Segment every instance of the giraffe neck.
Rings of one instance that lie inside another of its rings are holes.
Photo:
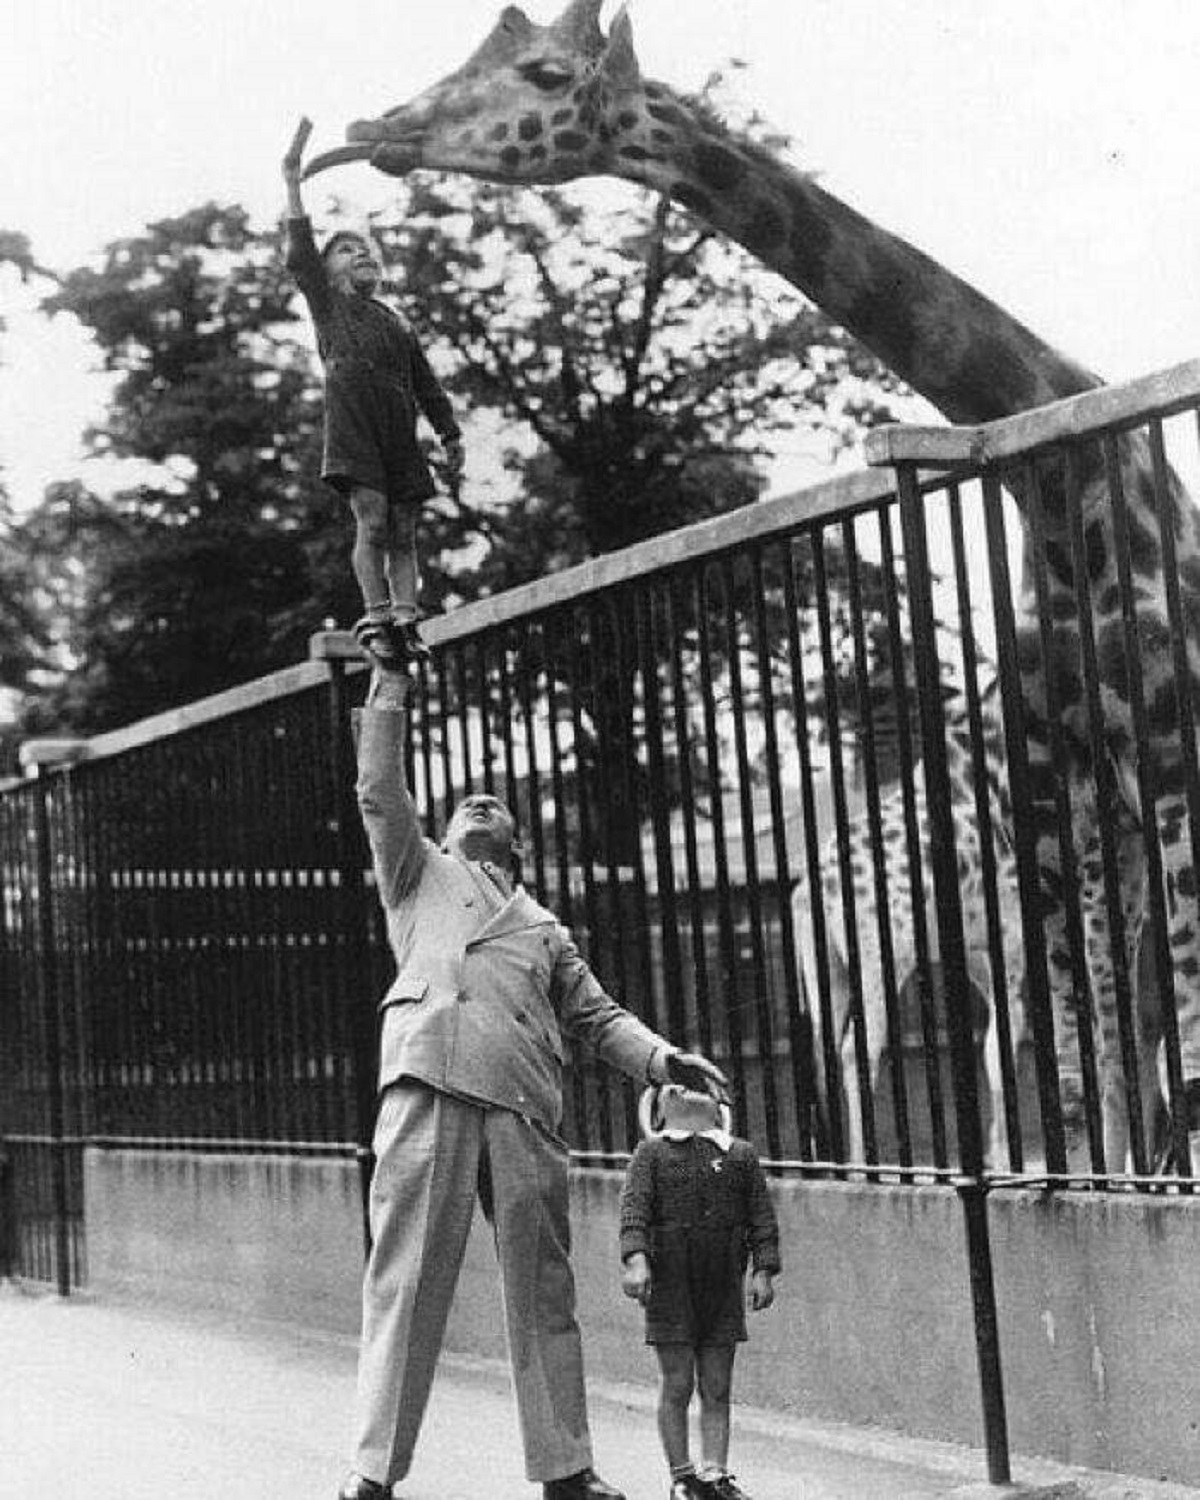
[[[613,145],[619,173],[668,194],[802,290],[822,311],[866,345],[895,373],[955,423],[981,423],[1100,385],[1098,378],[1050,347],[1011,315],[915,247],[878,226],[769,152],[729,134],[700,108],[660,83],[645,83],[645,115],[634,132],[622,134]]]

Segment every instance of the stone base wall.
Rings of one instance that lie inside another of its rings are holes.
[[[989,1209],[1009,1431],[1013,1452],[1186,1483],[1200,1480],[1200,1384],[1193,1377],[1200,1342],[1200,1202],[1184,1197],[1006,1192],[991,1195]],[[806,1417],[889,1428],[909,1435],[982,1446],[981,1410],[962,1209],[953,1189],[773,1181],[785,1266],[774,1308],[748,1317],[750,1337],[736,1361],[736,1399]],[[358,1167],[354,1162],[88,1150],[85,1179],[90,1284],[95,1290],[288,1319],[349,1333],[357,1332],[362,1226]],[[620,1294],[616,1247],[620,1172],[584,1170],[572,1174],[573,1253],[588,1371],[599,1378],[655,1382],[656,1362],[643,1342],[640,1310]],[[503,1329],[490,1231],[477,1215],[447,1334],[448,1349],[503,1358]]]

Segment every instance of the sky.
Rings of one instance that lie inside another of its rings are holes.
[[[642,72],[689,91],[734,55],[744,60],[734,97],[793,136],[795,162],[863,213],[913,241],[1107,380],[1128,379],[1200,354],[1200,201],[1194,159],[1200,140],[1200,8],[1190,0],[629,0]],[[61,272],[95,258],[106,243],[207,200],[242,203],[264,224],[282,209],[278,160],[301,113],[315,120],[312,150],[340,143],[346,122],[399,104],[457,65],[491,27],[500,6],[487,0],[99,0],[0,0],[5,46],[0,62],[0,227],[26,233],[40,261]],[[0,461],[8,489],[20,505],[36,501],[45,482],[81,474],[101,490],[115,476],[82,461],[81,430],[100,414],[106,388],[93,349],[68,318],[50,324],[33,311],[35,290],[0,272]],[[330,173],[328,186],[362,212],[387,204],[397,184],[363,164]],[[774,492],[795,488],[799,468],[785,455],[771,477]],[[529,0],[528,15],[543,23],[558,11],[556,0]]]

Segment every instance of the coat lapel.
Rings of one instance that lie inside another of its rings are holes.
[[[554,921],[553,915],[533,900],[523,888],[518,888],[499,910],[495,912],[465,946],[470,947],[518,930]]]

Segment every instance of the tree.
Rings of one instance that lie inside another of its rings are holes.
[[[900,389],[891,376],[796,292],[666,202],[643,198],[606,214],[583,209],[576,195],[425,178],[405,185],[395,211],[376,221],[387,263],[402,267],[401,301],[435,350],[447,386],[471,412],[503,430],[497,472],[432,510],[427,550],[444,561],[430,570],[431,591],[465,597],[497,590],[756,499],[765,485],[761,464],[778,432],[806,426],[839,448],[856,440],[864,426],[893,417],[887,398]],[[487,549],[471,573],[454,569],[462,548]]]
[[[281,266],[277,235],[253,231],[242,209],[208,204],[109,246],[102,267],[74,269],[43,304],[47,313],[70,312],[91,330],[107,368],[120,374],[106,419],[86,436],[91,452],[141,461],[147,478],[105,503],[73,487],[53,487],[23,530],[23,540],[40,559],[43,590],[78,590],[56,636],[62,674],[37,709],[39,719],[58,713],[78,732],[92,732],[212,692],[286,664],[304,653],[307,637],[325,616],[344,609],[343,567],[315,572],[311,556],[327,548],[339,508],[317,482],[315,456],[320,412],[309,352],[295,336],[292,286]],[[55,556],[83,564],[83,578],[52,577]]]

